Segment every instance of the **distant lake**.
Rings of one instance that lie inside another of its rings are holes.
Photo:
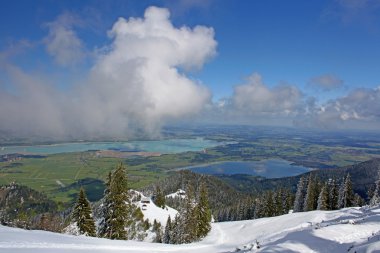
[[[187,151],[201,151],[206,148],[214,147],[222,144],[222,143],[201,138],[197,138],[193,139],[172,139],[152,141],[138,141],[116,142],[87,142],[65,143],[46,145],[16,146],[8,146],[0,147],[0,155],[15,153],[44,155],[73,152],[81,152],[93,150],[104,150],[127,151],[135,151],[156,152],[165,154],[186,152]]]
[[[187,169],[197,173],[208,174],[224,174],[228,175],[239,174],[245,174],[257,176],[261,176],[267,178],[278,178],[298,175],[309,171],[312,169],[301,166],[293,165],[289,161],[277,159],[267,159],[269,160],[255,161],[230,161],[200,165],[182,168],[180,169]]]

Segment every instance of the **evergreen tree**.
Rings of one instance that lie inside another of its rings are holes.
[[[264,204],[265,202],[264,211],[264,217],[270,217],[274,216],[275,206],[274,200],[273,193],[272,191],[269,191],[264,194]]]
[[[155,233],[156,233],[156,237],[154,238],[154,242],[158,243],[162,243],[163,242],[163,238],[161,237],[163,237],[161,227],[157,229]]]
[[[73,211],[72,216],[73,221],[77,223],[76,224],[79,229],[80,234],[82,234],[95,237],[96,235],[96,230],[91,208],[90,204],[87,198],[86,197],[85,192],[83,188],[80,189],[80,190],[78,199]]]
[[[107,184],[108,188],[105,202],[107,205],[103,207],[106,209],[104,213],[105,214],[103,227],[102,232],[103,236],[107,238],[112,239],[124,240],[128,238],[127,231],[125,229],[130,222],[130,218],[131,206],[128,192],[127,183],[127,179],[126,170],[124,166],[120,163],[110,178],[110,182]]]
[[[289,213],[289,210],[293,208],[294,198],[294,193],[293,195],[289,189],[286,189],[285,192],[285,196],[283,201],[284,201],[283,205],[284,207],[283,214],[285,214]]]
[[[170,244],[180,244],[184,242],[184,238],[185,230],[183,224],[184,224],[183,219],[183,217],[182,217],[177,213],[172,223],[171,224],[172,228],[170,232]]]
[[[100,237],[107,237],[107,233],[109,230],[109,222],[108,222],[111,216],[111,211],[109,207],[111,206],[111,199],[110,192],[112,177],[112,172],[109,172],[107,178],[106,184],[105,185],[104,196],[102,206],[102,217],[103,217],[99,225],[99,230],[98,232]]]
[[[316,206],[316,191],[317,187],[316,183],[315,178],[313,178],[311,174],[310,174],[306,193],[303,206],[303,211],[310,211],[315,210]]]
[[[301,177],[297,186],[297,191],[295,196],[294,207],[294,212],[300,212],[304,210],[304,203],[306,192],[306,183],[304,178],[302,177]]]
[[[329,195],[327,188],[327,184],[325,184],[322,188],[318,198],[318,201],[317,210],[327,210],[329,209],[328,205],[328,201]]]
[[[180,225],[183,229],[182,237],[179,243],[188,243],[192,242],[196,239],[197,231],[197,218],[198,216],[197,211],[198,211],[195,205],[194,196],[194,188],[190,185],[188,185],[187,190],[186,200],[185,207],[181,215],[180,221]]]
[[[165,228],[163,239],[163,243],[169,244],[170,242],[171,244],[171,239],[172,227],[170,215],[167,220],[167,222]]]
[[[339,189],[338,203],[338,207],[340,208],[344,208],[349,207],[353,205],[354,198],[354,194],[352,188],[352,184],[351,179],[349,174],[348,173],[346,177],[343,181]]]
[[[339,194],[337,185],[335,180],[334,179],[329,181],[328,186],[329,197],[328,202],[329,210],[334,210],[338,209],[338,196]]]
[[[353,206],[357,206],[360,207],[365,205],[365,201],[364,200],[359,194],[355,193],[354,196],[354,201]]]
[[[207,191],[206,187],[204,183],[202,183],[200,187],[199,202],[198,200],[197,209],[197,213],[198,217],[197,218],[197,222],[196,237],[197,239],[205,237],[211,229],[211,211],[209,205]]]
[[[254,217],[255,219],[263,217],[264,209],[262,202],[263,201],[259,198],[256,198],[255,201],[255,210]]]
[[[377,180],[375,184],[375,189],[373,193],[372,198],[370,200],[370,206],[378,206],[376,205],[380,204],[380,180]]]
[[[274,216],[281,215],[283,214],[283,208],[284,210],[283,201],[284,195],[282,190],[281,188],[276,191],[275,192],[273,196],[274,204],[275,208],[274,209]]]
[[[159,207],[160,207],[164,209],[165,207],[165,197],[159,186],[156,187],[156,191],[155,204]]]

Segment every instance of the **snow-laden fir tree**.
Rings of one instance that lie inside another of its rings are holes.
[[[156,219],[154,219],[152,230],[156,235],[153,241],[154,242],[158,243],[162,243],[163,238],[161,237],[163,237],[162,233],[161,224],[159,221],[158,223]]]
[[[192,242],[196,240],[197,230],[197,216],[198,218],[197,210],[194,197],[194,189],[192,185],[188,185],[187,190],[185,207],[181,214],[180,224],[182,223],[183,229],[184,227],[184,232],[182,236],[182,242],[180,243],[188,243]]]
[[[380,204],[380,168],[379,166],[378,173],[378,177],[375,183],[375,187],[372,198],[370,200],[370,206],[376,206]]]
[[[167,220],[167,222],[165,228],[163,239],[163,243],[170,244],[172,240],[171,239],[172,227],[170,215]]]
[[[375,190],[374,190],[372,198],[370,200],[370,206],[378,206],[376,205],[380,204],[380,180],[377,180],[375,186]]]
[[[351,207],[353,204],[354,198],[354,194],[352,188],[352,184],[350,174],[348,173],[346,177],[341,184],[339,189],[338,204],[338,208],[342,208]]]
[[[283,194],[282,189],[278,189],[280,190],[275,191],[273,195],[274,206],[274,210],[273,215],[275,216],[280,215],[282,214],[283,206]]]
[[[195,200],[194,188],[189,184],[187,188],[186,193],[185,203],[183,207],[179,209],[179,213],[175,216],[174,220],[168,219],[163,237],[163,242],[173,244],[190,243],[200,239],[207,235],[211,228],[211,211],[209,207],[207,190],[205,184],[201,183],[199,189],[200,191],[198,195],[199,197],[197,203]]]
[[[328,185],[327,184],[328,188],[329,195],[328,204],[329,210],[334,210],[338,209],[338,201],[339,193],[336,181],[334,180],[336,179],[331,179],[333,180],[329,180]]]
[[[267,191],[264,196],[265,196],[264,201],[263,199],[264,205],[264,217],[270,217],[274,216],[275,208],[274,197],[273,191]]]
[[[359,194],[355,193],[354,195],[354,199],[353,206],[356,206],[361,207],[365,205],[365,201],[364,200]]]
[[[171,224],[170,239],[170,244],[180,244],[184,242],[183,238],[185,231],[185,229],[183,225],[184,224],[183,217],[178,213],[177,213]]]
[[[102,236],[107,238],[112,239],[124,240],[128,238],[126,228],[130,221],[130,217],[131,207],[129,195],[128,193],[126,169],[121,162],[117,167],[115,171],[109,177],[109,182],[105,185],[107,186],[103,209],[104,211],[104,220],[101,224],[101,228],[100,231]]]
[[[318,199],[318,200],[317,210],[327,210],[329,209],[328,202],[329,197],[328,186],[326,182],[321,189]]]
[[[205,237],[211,229],[211,211],[209,206],[207,190],[206,186],[203,182],[200,187],[199,200],[197,206],[196,205],[197,210],[196,214],[197,214],[197,220],[196,238],[199,239]]]
[[[159,207],[163,208],[164,210],[165,206],[165,197],[159,186],[157,186],[156,189],[155,204]]]
[[[102,218],[99,225],[98,230],[98,235],[101,237],[107,237],[107,231],[109,230],[108,225],[110,224],[109,223],[105,221],[108,220],[109,216],[110,216],[109,212],[109,208],[108,208],[111,204],[110,188],[111,186],[112,172],[109,172],[107,178],[105,185],[104,195],[101,206],[102,208]]]
[[[294,212],[302,212],[304,209],[304,204],[306,192],[306,187],[307,181],[305,178],[301,177],[297,186],[297,191],[295,196],[294,207]]]
[[[319,182],[316,178],[316,177],[311,174],[310,175],[308,180],[308,184],[305,197],[304,204],[304,211],[311,211],[317,209],[317,204],[321,186]]]
[[[85,192],[83,188],[81,188],[79,194],[77,202],[73,209],[72,218],[73,220],[76,224],[79,230],[80,235],[81,234],[95,237],[96,235],[96,229],[94,221],[90,204],[86,196]]]

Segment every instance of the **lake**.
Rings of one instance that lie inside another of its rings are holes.
[[[46,145],[16,146],[10,146],[0,147],[0,155],[16,153],[27,154],[43,155],[63,153],[74,152],[82,152],[92,150],[104,150],[127,151],[133,151],[156,152],[164,154],[178,153],[190,151],[201,151],[206,148],[214,147],[222,144],[222,143],[201,138],[197,138],[193,139],[171,139],[152,141],[137,141],[115,142],[87,142],[65,143]]]
[[[298,175],[310,171],[312,169],[301,166],[294,165],[290,162],[285,160],[275,159],[267,159],[269,160],[255,161],[230,161],[207,164],[187,167],[180,169],[187,169],[197,173],[208,174],[224,174],[228,175],[239,174],[245,174],[257,176],[261,176],[267,178],[278,178]]]

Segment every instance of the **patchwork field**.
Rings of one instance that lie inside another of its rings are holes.
[[[178,129],[166,130],[165,134],[173,138],[204,138],[224,144],[195,151],[159,155],[158,153],[145,153],[139,156],[132,156],[124,154],[118,154],[115,150],[99,152],[95,151],[55,154],[38,157],[22,157],[18,159],[0,159],[0,184],[7,184],[14,181],[40,191],[44,192],[55,200],[67,203],[73,201],[81,185],[85,187],[88,192],[90,200],[97,200],[102,196],[104,187],[103,183],[107,175],[119,162],[123,162],[127,168],[130,183],[130,187],[138,189],[165,177],[179,168],[216,162],[231,161],[257,161],[267,159],[282,159],[308,168],[321,169],[345,166],[372,159],[380,156],[380,137],[374,134],[352,133],[339,134],[326,132],[318,133],[306,131],[302,132],[289,129],[243,127],[239,128],[221,127],[205,127],[193,129]]]

